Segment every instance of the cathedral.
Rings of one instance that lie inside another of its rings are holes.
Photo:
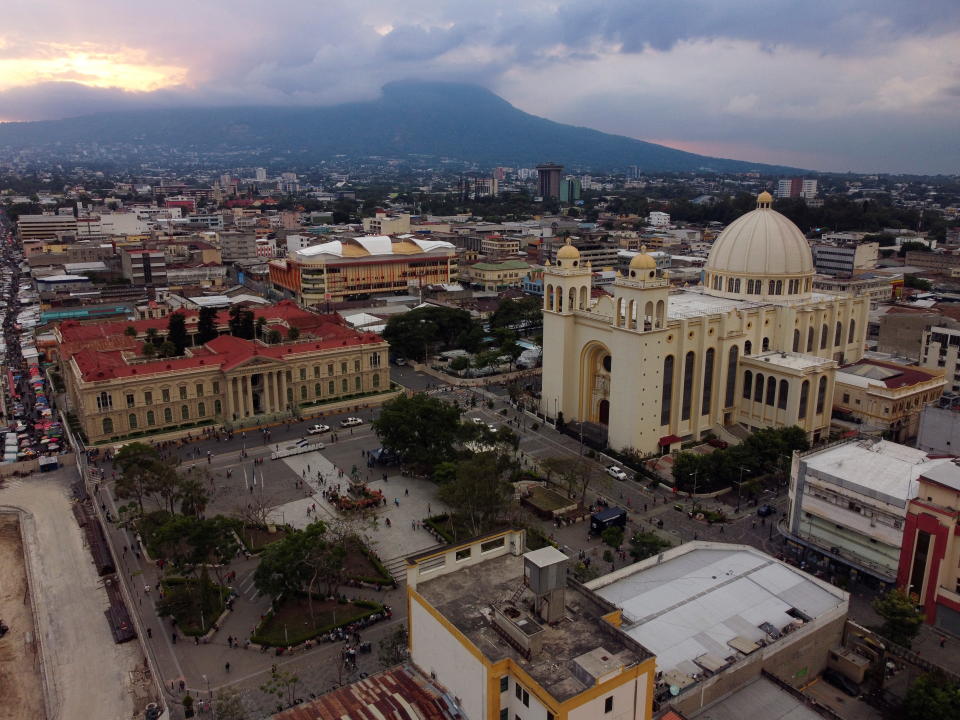
[[[705,267],[701,286],[673,290],[667,277],[648,254],[634,256],[626,276],[617,276],[612,294],[591,302],[591,266],[569,242],[557,254],[557,262],[544,269],[544,326],[542,412],[548,417],[584,423],[616,450],[633,449],[645,455],[663,452],[709,433],[728,436],[724,429],[737,425],[748,430],[799,425],[813,442],[829,432],[836,368],[863,357],[869,298],[813,291],[813,258],[805,236],[791,221],[773,209],[770,193],[759,194],[756,209],[735,220],[716,238]]]

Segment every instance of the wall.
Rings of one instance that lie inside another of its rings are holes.
[[[567,720],[595,720],[600,717],[606,720],[626,720],[630,719],[643,720],[647,717],[647,710],[649,702],[647,695],[650,678],[647,673],[642,673],[636,678],[622,684],[611,691],[603,693],[567,713]],[[609,697],[613,697],[613,711],[608,714],[604,712],[605,700]]]

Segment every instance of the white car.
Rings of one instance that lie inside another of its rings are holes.
[[[311,435],[321,434],[330,431],[330,426],[323,424],[316,424],[308,428],[307,433]]]
[[[363,420],[359,418],[355,417],[349,417],[340,421],[340,427],[351,427],[358,426],[363,424]]]
[[[474,418],[471,418],[472,422],[477,425],[481,425],[485,424],[485,421],[481,418],[477,417],[473,417]]]
[[[607,474],[616,479],[623,481],[627,480],[628,476],[626,472],[622,469],[617,466],[613,465],[606,468]]]

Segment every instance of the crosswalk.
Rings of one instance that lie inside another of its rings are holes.
[[[255,568],[241,578],[234,587],[236,593],[251,602],[255,602],[257,598],[260,594],[254,583]]]

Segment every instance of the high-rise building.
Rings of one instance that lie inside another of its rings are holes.
[[[814,179],[791,178],[779,180],[776,193],[777,198],[797,198],[812,199],[817,196],[818,188],[818,181]]]
[[[539,196],[545,200],[551,198],[559,200],[561,175],[563,171],[563,166],[555,163],[546,163],[535,166],[538,173]]]
[[[266,181],[267,177],[266,170],[265,168],[255,168],[255,177],[256,181],[261,182]]]
[[[562,203],[574,203],[581,199],[581,188],[580,179],[569,177],[562,180],[560,184],[559,198]]]

